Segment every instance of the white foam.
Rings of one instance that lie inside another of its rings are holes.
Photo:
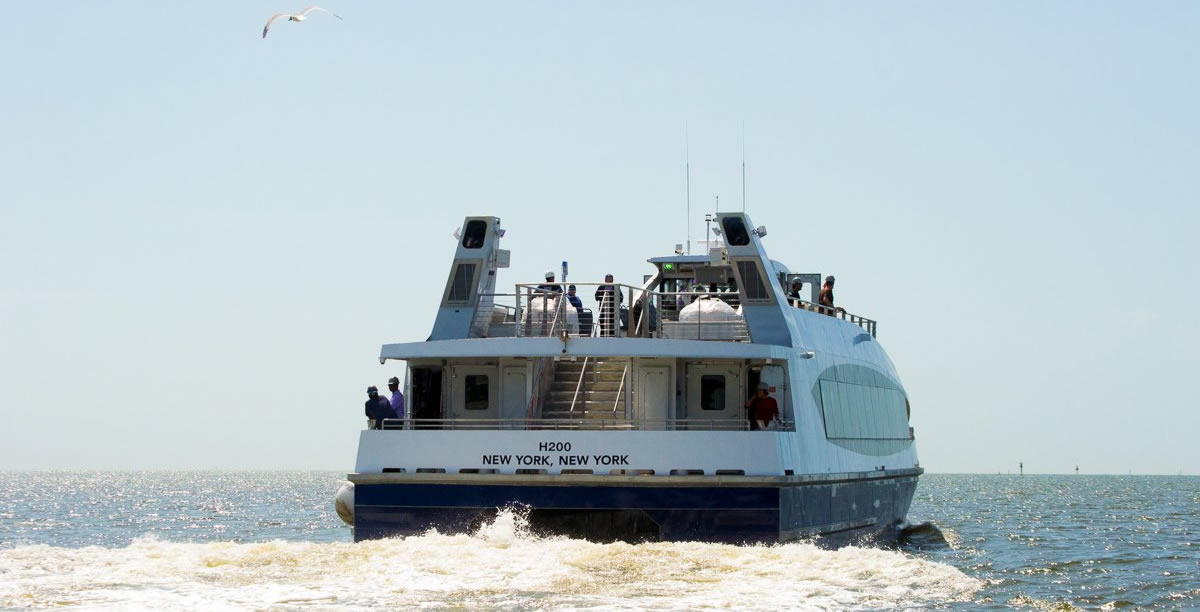
[[[491,608],[684,609],[719,607],[742,609],[853,609],[926,606],[969,599],[982,585],[953,567],[897,551],[850,547],[832,551],[805,544],[747,547],[699,543],[599,544],[563,538],[540,538],[529,534],[519,514],[504,512],[473,535],[447,535],[431,532],[422,536],[360,543],[172,543],[144,536],[126,548],[58,548],[40,545],[0,550],[0,608],[57,607],[116,609],[240,610],[247,609],[364,610],[377,607]]]

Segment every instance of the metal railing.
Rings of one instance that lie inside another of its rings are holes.
[[[584,309],[578,311],[570,306],[567,295],[545,289],[546,284],[517,284],[515,294],[494,294],[498,297],[516,296],[516,307],[511,309],[512,317],[493,315],[492,325],[515,323],[515,335],[531,337],[559,337],[564,334],[569,337],[635,337],[749,342],[751,338],[743,317],[735,310],[739,300],[737,292],[670,292],[648,291],[630,285],[612,284],[614,291],[601,293],[596,310]],[[609,283],[575,283],[577,287],[593,290]],[[711,307],[700,305],[688,312],[683,310],[692,303],[710,301]],[[503,333],[490,335],[514,335]]]
[[[624,385],[629,373],[630,363],[626,362],[623,368],[619,386],[614,400],[612,412],[615,415],[623,397]]]
[[[625,419],[615,417],[611,419],[579,418],[551,418],[541,419],[519,418],[498,419],[475,418],[410,419],[383,419],[384,430],[596,430],[715,431],[750,431],[748,421],[741,419]],[[780,421],[777,428],[769,431],[794,431],[795,421]]]
[[[845,320],[858,325],[868,332],[872,337],[876,337],[877,329],[877,321],[850,313],[839,307],[829,307],[799,299],[789,297],[788,301],[794,307],[801,309],[831,316]]]
[[[585,308],[578,310],[571,306],[565,294],[548,291],[535,284],[517,284],[515,293],[487,294],[489,298],[510,298],[515,305],[494,303],[491,309],[477,312],[472,326],[473,336],[508,337],[560,337],[564,333],[570,337],[632,337],[750,342],[751,335],[743,317],[738,312],[739,296],[738,292],[714,292],[710,291],[676,292],[647,291],[630,285],[612,284],[620,298],[616,308],[611,308],[607,301],[614,293],[603,294],[595,310]],[[874,338],[877,334],[877,321],[846,311],[795,298],[786,298],[792,307],[836,317],[860,326]],[[700,306],[684,313],[688,305],[713,300],[712,308]],[[593,289],[607,283],[575,283],[577,287]],[[716,305],[717,300],[730,308]]]

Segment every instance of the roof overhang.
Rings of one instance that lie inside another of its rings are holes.
[[[711,341],[634,338],[569,338],[565,341],[557,338],[536,337],[532,338],[483,338],[440,340],[382,345],[379,361],[436,358],[472,357],[559,357],[568,356],[591,357],[654,357],[677,358],[784,359],[796,355],[796,349],[774,345]]]

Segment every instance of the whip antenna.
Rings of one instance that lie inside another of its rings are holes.
[[[687,239],[687,254],[690,255],[690,176],[690,138],[686,121],[685,124],[685,169],[686,195],[687,211],[686,215],[687,229],[686,233]]]

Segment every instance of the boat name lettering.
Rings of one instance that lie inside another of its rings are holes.
[[[557,455],[557,465],[564,466],[585,466],[590,465],[605,466],[630,465],[629,454],[620,455],[616,454],[588,455]],[[513,464],[525,466],[535,465],[548,466],[554,465],[551,455],[486,454],[481,456],[481,465],[509,465]]]
[[[491,454],[481,456],[481,463],[484,465],[505,465],[512,464],[514,460],[517,465],[535,465],[552,466],[551,457],[547,455],[515,455]]]
[[[570,452],[572,447],[571,442],[540,442],[538,445],[538,452]]]

